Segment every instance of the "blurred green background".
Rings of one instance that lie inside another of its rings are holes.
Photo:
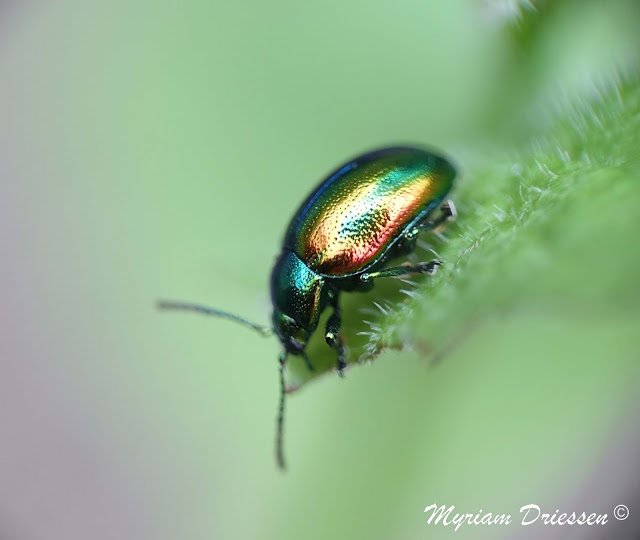
[[[291,212],[326,173],[356,153],[396,142],[427,144],[450,154],[467,174],[466,158],[485,163],[546,133],[540,110],[562,115],[571,99],[590,99],[618,68],[631,72],[638,61],[640,12],[635,2],[561,1],[299,2],[89,1],[0,5],[0,245],[2,252],[0,363],[0,539],[346,538],[389,539],[445,538],[570,537],[566,530],[464,527],[458,530],[427,524],[423,509],[433,503],[452,505],[465,512],[517,513],[521,506],[535,502],[551,513],[556,509],[608,512],[619,502],[631,507],[630,527],[638,525],[637,483],[628,471],[638,452],[638,264],[635,216],[611,229],[623,235],[609,244],[606,218],[585,260],[593,260],[592,275],[573,281],[570,254],[548,268],[535,294],[554,293],[560,284],[602,316],[585,319],[580,302],[558,314],[524,304],[505,317],[486,316],[434,369],[420,352],[383,352],[372,365],[353,368],[344,382],[331,374],[290,397],[285,438],[290,469],[284,476],[276,469],[272,446],[277,397],[277,340],[263,340],[229,323],[191,316],[158,314],[152,307],[158,297],[200,301],[267,323],[270,312],[267,278]],[[557,226],[511,238],[540,252],[563,252],[600,209],[592,200]],[[499,275],[491,261],[472,270]],[[615,196],[601,210],[615,216]],[[618,186],[622,198],[639,194]],[[372,306],[380,291],[363,298]]]

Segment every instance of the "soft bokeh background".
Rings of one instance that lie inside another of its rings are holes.
[[[432,145],[453,154],[527,140],[536,125],[530,113],[561,90],[565,96],[585,94],[599,73],[638,61],[638,7],[631,1],[508,2],[475,0],[416,2],[259,2],[69,1],[0,4],[0,540],[74,539],[335,538],[449,538],[454,530],[427,525],[423,510],[430,503],[454,504],[462,511],[516,512],[531,501],[552,512],[559,507],[611,513],[610,503],[627,503],[637,526],[638,383],[637,316],[594,343],[585,338],[598,332],[571,322],[556,328],[540,316],[488,321],[434,370],[416,353],[383,353],[373,365],[351,370],[345,382],[326,376],[290,398],[287,421],[288,474],[276,470],[272,448],[277,389],[276,340],[263,340],[232,324],[190,316],[163,316],[152,309],[158,296],[200,301],[267,322],[269,314],[267,277],[290,213],[325,173],[350,156],[379,145],[407,141]],[[585,537],[585,531],[522,530],[514,526],[502,529],[462,528],[458,537]],[[609,530],[591,537],[622,538]],[[521,368],[540,362],[540,370]]]

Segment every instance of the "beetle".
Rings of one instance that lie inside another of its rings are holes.
[[[263,326],[231,313],[195,304],[166,301],[158,302],[159,309],[188,310],[232,320],[265,335],[276,334],[283,347],[279,357],[280,397],[277,421],[276,452],[278,465],[284,469],[283,430],[285,395],[284,366],[289,355],[302,356],[311,371],[314,367],[304,349],[317,328],[321,314],[328,308],[333,309],[325,327],[325,341],[335,351],[337,372],[342,377],[346,364],[344,345],[340,336],[341,318],[339,296],[341,292],[365,292],[371,290],[375,279],[386,277],[401,277],[413,274],[433,274],[441,263],[436,259],[425,262],[387,267],[389,261],[410,253],[415,249],[418,233],[438,227],[455,216],[455,207],[451,201],[443,202],[453,185],[456,174],[455,169],[447,159],[425,149],[406,146],[379,149],[356,157],[332,172],[314,189],[296,211],[287,228],[280,252],[271,271],[270,289],[273,308],[271,326]],[[440,215],[433,217],[439,207]]]

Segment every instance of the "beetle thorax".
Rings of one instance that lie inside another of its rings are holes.
[[[317,327],[319,318],[326,304],[325,278],[310,270],[292,251],[284,250],[277,259],[271,274],[271,296],[273,307],[273,320],[274,330],[287,350],[293,353],[303,351],[310,336]]]

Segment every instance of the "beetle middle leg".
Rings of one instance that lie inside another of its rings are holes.
[[[434,259],[431,261],[408,265],[403,265],[384,269],[374,272],[366,272],[360,275],[360,279],[365,283],[377,278],[388,277],[401,277],[413,274],[423,274],[434,275],[437,268],[442,264],[440,260]]]
[[[337,352],[338,356],[337,363],[337,372],[342,378],[344,375],[343,371],[347,365],[345,359],[344,345],[339,334],[341,325],[341,315],[338,303],[338,295],[336,294],[331,297],[330,302],[334,311],[327,321],[325,335],[325,339],[328,345]]]

